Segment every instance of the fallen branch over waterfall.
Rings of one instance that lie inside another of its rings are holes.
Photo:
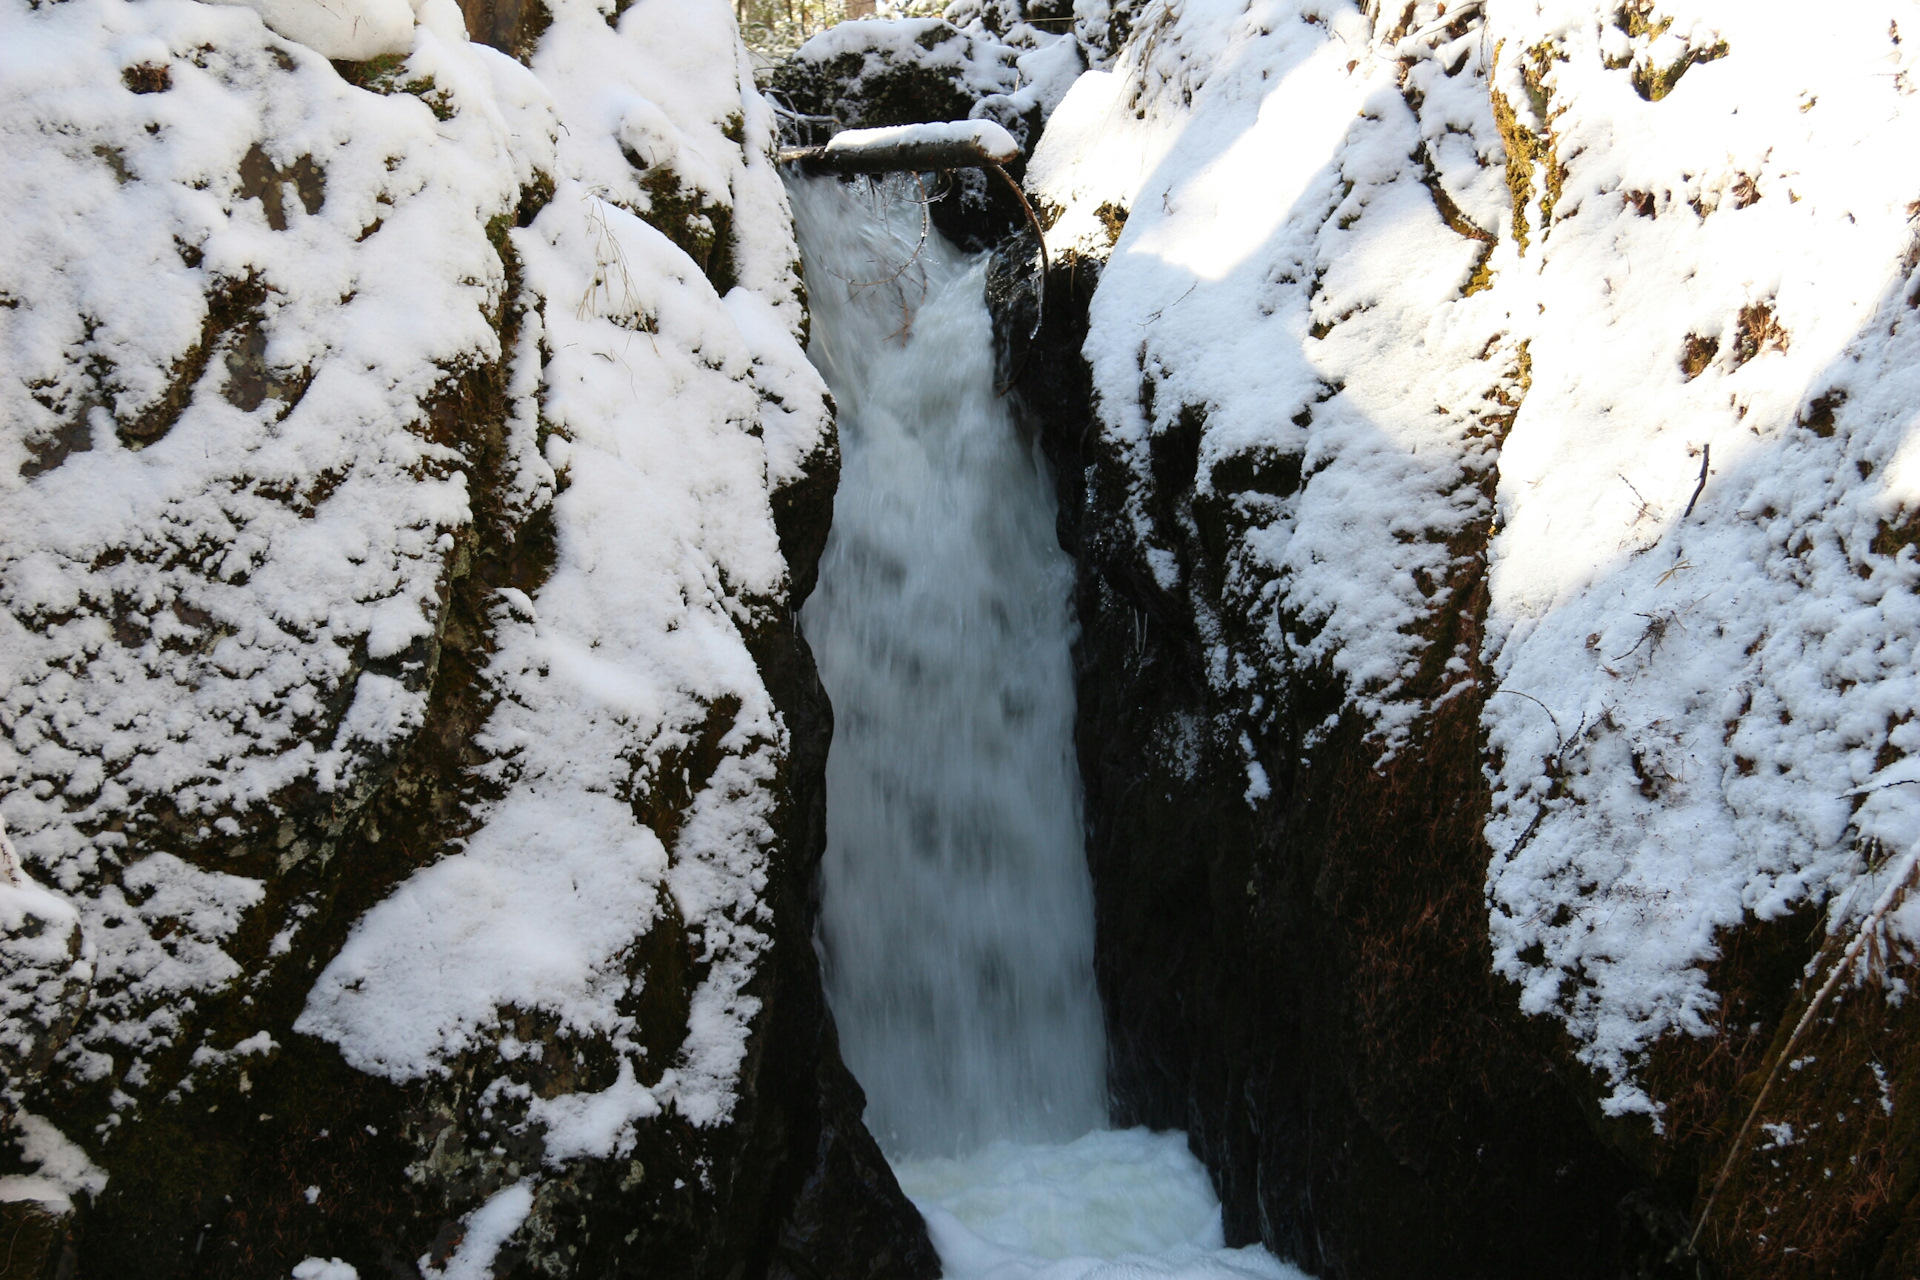
[[[1003,127],[990,121],[967,120],[842,131],[823,146],[784,149],[777,154],[780,163],[799,163],[808,169],[846,175],[897,172],[928,172],[961,168],[998,166],[1020,158],[1020,147]]]
[[[1001,167],[1021,157],[1020,147],[1003,127],[990,121],[968,120],[842,131],[825,145],[783,149],[777,155],[778,162],[800,164],[805,170],[850,176],[900,172],[923,173],[977,167],[996,173],[1017,199],[1039,244],[1040,274],[1035,324],[1027,346],[997,392],[1004,396],[1024,370],[1030,347],[1044,323],[1049,263],[1044,232],[1020,185]]]

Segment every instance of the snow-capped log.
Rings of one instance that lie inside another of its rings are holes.
[[[891,172],[927,172],[1008,164],[1020,158],[1021,149],[1006,129],[991,121],[965,120],[850,130],[835,135],[825,146],[785,149],[778,155],[781,163],[799,163],[811,169],[844,174],[869,174]]]

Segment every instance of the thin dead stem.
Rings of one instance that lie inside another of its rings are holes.
[[[881,287],[895,283],[911,268],[919,262],[929,238],[931,226],[929,206],[936,197],[927,194],[922,176],[915,174],[913,178],[920,192],[920,199],[912,201],[919,206],[921,213],[921,226],[918,239],[910,256],[890,274],[873,280],[858,280],[842,275],[823,265],[822,270],[847,284],[850,289]]]
[[[584,321],[598,315],[610,319],[631,316],[645,328],[635,297],[631,273],[621,245],[606,220],[604,212],[605,202],[596,192],[585,197],[588,202],[587,224],[594,237],[595,269],[591,280],[576,309],[576,317]],[[597,303],[604,295],[605,309]]]
[[[1862,953],[1870,944],[1877,949],[1880,925],[1887,915],[1899,906],[1920,879],[1920,848],[1908,854],[1907,869],[1890,884],[1859,926],[1854,937],[1799,1020],[1784,1047],[1778,1052],[1741,1128],[1737,1132],[1698,1217],[1687,1246],[1690,1253],[1695,1250],[1716,1201],[1740,1155],[1783,1065],[1790,1060],[1821,1008],[1846,974],[1853,971]]]

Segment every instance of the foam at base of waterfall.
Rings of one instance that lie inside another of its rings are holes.
[[[1257,1247],[1224,1249],[1219,1205],[1205,1170],[1187,1149],[1184,1134],[1134,1130],[1093,1132],[1065,1145],[996,1142],[965,1157],[902,1161],[894,1167],[903,1188],[923,1212],[948,1280],[1300,1280],[1303,1274]]]

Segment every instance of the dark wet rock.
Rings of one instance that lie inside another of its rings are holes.
[[[1093,430],[1090,377],[1079,352],[1100,263],[1072,258],[1053,267],[1045,323],[1018,376],[1019,406],[1057,469],[1060,541],[1077,558],[1079,745],[1096,901],[1096,962],[1107,1021],[1114,1124],[1186,1130],[1220,1189],[1229,1243],[1259,1242],[1315,1273],[1353,1277],[1612,1277],[1671,1237],[1672,1196],[1600,1140],[1582,1105],[1581,1087],[1534,1038],[1487,964],[1478,707],[1470,697],[1447,704],[1420,743],[1386,765],[1350,718],[1311,747],[1302,732],[1340,704],[1332,678],[1304,679],[1287,692],[1292,714],[1257,749],[1272,783],[1271,796],[1250,800],[1238,730],[1246,715],[1209,689],[1196,603],[1160,587],[1139,556],[1141,538],[1123,512],[1130,473]],[[1192,504],[1194,464],[1173,444],[1155,456],[1157,537],[1181,556],[1182,582],[1219,584],[1221,535]],[[1016,244],[994,264],[996,327],[1010,365],[1034,326],[1027,246]],[[1477,572],[1453,585],[1458,605],[1477,620],[1482,595]]]

